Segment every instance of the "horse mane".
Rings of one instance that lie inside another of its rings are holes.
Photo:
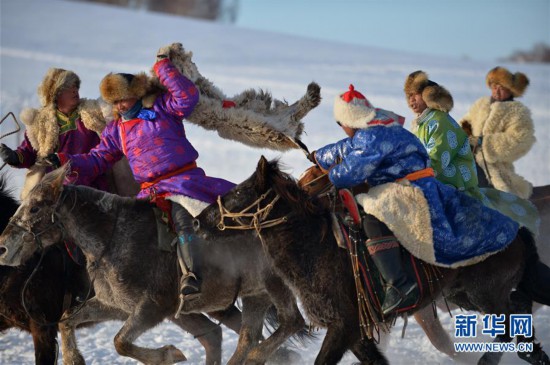
[[[65,185],[63,191],[63,197],[72,193],[76,193],[79,198],[97,206],[102,213],[109,213],[120,208],[133,209],[151,209],[151,205],[148,201],[129,197],[124,197],[92,188],[87,186],[79,185]]]
[[[299,186],[297,180],[289,174],[283,172],[280,168],[281,164],[277,158],[268,162],[266,174],[266,177],[271,184],[270,185],[281,198],[292,205],[296,211],[306,216],[317,216],[326,213],[324,206],[320,203],[316,197],[312,197]]]

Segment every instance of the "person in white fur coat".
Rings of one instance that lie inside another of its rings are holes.
[[[516,173],[513,163],[520,158],[527,154],[535,142],[534,127],[529,109],[522,103],[513,99],[523,95],[529,83],[528,78],[522,73],[518,72],[514,74],[502,67],[495,67],[487,73],[486,81],[491,91],[491,97],[482,97],[475,102],[465,116],[459,122],[469,135],[470,144],[477,163],[481,170],[478,175],[481,187],[486,177],[486,185],[491,185],[497,189],[512,193],[526,199],[532,194],[532,184]]]

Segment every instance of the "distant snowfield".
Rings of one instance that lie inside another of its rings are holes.
[[[247,88],[262,88],[270,90],[275,98],[295,101],[303,95],[309,82],[315,81],[321,85],[323,102],[304,119],[306,127],[303,141],[312,150],[343,137],[332,116],[332,101],[352,83],[376,106],[392,110],[406,117],[408,126],[413,116],[406,104],[402,89],[405,78],[411,72],[422,68],[431,78],[450,90],[455,100],[455,107],[451,114],[458,120],[476,99],[490,93],[485,84],[485,73],[498,64],[432,57],[426,54],[413,54],[313,40],[244,29],[231,26],[151,13],[137,12],[115,7],[55,0],[2,0],[0,4],[1,30],[0,57],[0,117],[12,110],[16,115],[26,106],[38,107],[36,88],[49,67],[59,67],[74,70],[82,78],[81,97],[98,98],[98,83],[109,72],[146,72],[151,68],[158,48],[177,40],[194,53],[194,60],[202,73],[224,91],[229,97]],[[297,177],[310,164],[300,151],[281,153],[250,148],[221,138],[216,134],[188,124],[186,134],[201,154],[198,163],[208,174],[239,182],[251,175],[261,154],[269,158],[280,158],[287,170]],[[531,84],[522,100],[532,111],[538,141],[530,153],[517,163],[517,170],[536,185],[550,184],[550,65],[505,65],[512,70],[525,72],[531,78]],[[387,356],[394,364],[450,364],[455,362],[436,351],[416,323],[411,318],[404,339],[400,339],[402,322],[398,322],[388,339],[384,341]],[[78,331],[79,344],[88,364],[130,364],[136,361],[118,356],[113,346],[113,337],[121,326],[121,322],[111,322]],[[162,324],[141,337],[139,344],[157,347],[170,343],[179,347],[193,364],[204,363],[204,353],[198,341],[171,324]],[[34,361],[32,340],[27,333],[11,330],[0,335],[0,364],[28,364]],[[537,336],[548,351],[550,347],[550,308],[543,308],[536,313]],[[224,361],[228,360],[236,346],[238,336],[224,328]],[[320,347],[320,340],[302,349],[298,349],[305,363],[312,364]],[[10,185],[19,190],[23,180],[23,170],[4,168],[10,175]],[[439,313],[444,326],[452,334],[454,330],[453,321],[447,313]],[[7,137],[1,141],[14,149],[22,139],[21,135]],[[515,364],[519,361],[515,354],[506,354],[503,363]],[[5,122],[0,128],[0,135],[13,130],[12,122]],[[350,364],[356,361],[353,355],[347,354],[341,364]]]

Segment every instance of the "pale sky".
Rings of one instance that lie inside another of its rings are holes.
[[[531,50],[535,43],[543,42],[550,46],[550,0],[343,0],[239,0],[239,13],[236,24],[241,27],[271,31],[320,39],[342,41],[357,44],[459,58],[466,57],[476,60],[489,61],[508,56],[515,50]]]

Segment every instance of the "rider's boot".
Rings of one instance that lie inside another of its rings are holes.
[[[408,296],[415,297],[418,295],[418,287],[416,282],[409,279],[403,269],[400,246],[395,236],[386,236],[367,240],[367,246],[369,253],[385,282],[385,296],[382,305],[382,312],[384,317],[398,307]]]
[[[201,264],[199,254],[199,250],[200,238],[195,232],[193,224],[194,219],[188,211],[177,203],[172,203],[172,217],[175,229],[178,236],[178,243],[177,247],[178,259],[182,273],[180,284],[180,296],[182,300],[197,298],[200,294],[201,288],[201,281],[200,274]]]

